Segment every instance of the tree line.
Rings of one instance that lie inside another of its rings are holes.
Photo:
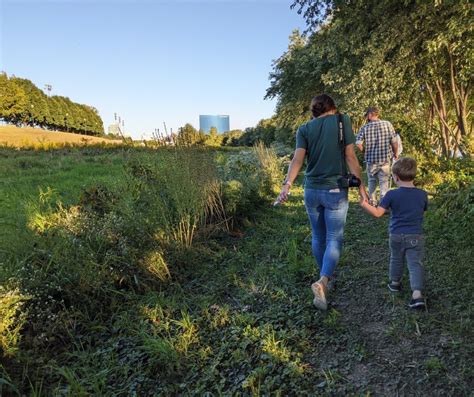
[[[219,144],[229,146],[251,146],[259,141],[269,145],[275,143],[293,146],[297,126],[311,118],[309,104],[314,95],[325,92],[334,97],[339,109],[351,116],[356,131],[362,124],[364,111],[369,106],[376,106],[382,110],[382,117],[391,121],[407,145],[426,155],[448,158],[461,154],[465,156],[471,154],[474,148],[472,117],[472,93],[474,54],[473,9],[467,0],[452,2],[440,0],[367,0],[363,1],[341,0],[293,0],[292,8],[305,17],[307,24],[306,32],[293,31],[288,48],[275,62],[270,75],[270,84],[265,97],[277,99],[276,113],[272,118],[262,120],[254,127],[219,135]],[[197,143],[216,142],[190,126],[185,127],[180,131],[185,140]]]
[[[472,119],[472,92],[474,51],[472,18],[473,9],[468,0],[455,1],[377,0],[356,1],[348,0],[294,0],[292,7],[306,18],[308,30],[302,34],[294,30],[287,51],[275,62],[270,76],[271,82],[265,98],[278,98],[277,109],[274,121],[280,133],[276,140],[292,142],[296,126],[310,118],[309,104],[313,95],[324,92],[334,97],[340,109],[351,115],[356,126],[362,125],[364,108],[373,105],[382,109],[384,117],[392,121],[405,139],[418,150],[449,158],[460,152],[465,155],[473,151]]]
[[[9,77],[3,71],[0,75],[0,118],[7,122],[20,126],[28,126],[82,134],[99,136],[104,134],[103,122],[96,109],[90,106],[73,102],[67,97],[54,95],[49,97],[29,80],[13,76]]]
[[[154,137],[155,141],[171,141],[176,144],[182,146],[229,146],[233,147],[246,146],[253,146],[260,141],[268,146],[279,139],[283,133],[284,137],[290,133],[285,129],[278,128],[274,117],[270,119],[263,119],[254,127],[249,127],[244,130],[235,129],[219,134],[215,127],[211,127],[209,132],[207,133],[202,130],[198,130],[192,125],[188,123],[178,129],[178,133],[168,138],[162,136]]]

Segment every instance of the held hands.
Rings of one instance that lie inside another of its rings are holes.
[[[369,198],[366,191],[364,187],[361,187],[359,190],[360,198],[359,203],[363,208],[364,206],[369,204]]]

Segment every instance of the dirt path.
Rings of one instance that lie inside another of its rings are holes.
[[[469,367],[469,355],[464,349],[472,352],[472,343],[463,332],[460,318],[455,320],[459,324],[447,324],[446,312],[450,309],[443,306],[443,297],[437,294],[437,281],[429,273],[436,259],[428,253],[426,263],[428,275],[428,311],[411,311],[407,306],[410,294],[408,275],[405,270],[403,292],[399,294],[390,293],[386,287],[389,256],[387,238],[388,216],[381,219],[374,219],[365,214],[354,201],[351,205],[348,217],[345,250],[338,271],[337,287],[331,298],[331,307],[327,313],[316,312],[313,333],[320,340],[317,351],[306,356],[326,378],[320,386],[337,393],[370,393],[374,395],[472,395],[472,371]],[[297,211],[304,218],[304,210],[301,206]],[[323,325],[322,333],[318,325],[321,321]]]
[[[269,330],[277,340],[276,344],[287,353],[289,358],[279,364],[298,366],[303,372],[297,378],[284,376],[279,372],[269,368],[258,354],[258,345],[248,357],[248,365],[241,368],[244,377],[261,370],[260,384],[257,395],[265,395],[274,393],[308,395],[447,396],[471,396],[474,385],[470,361],[473,353],[472,334],[472,311],[463,306],[456,307],[447,301],[446,292],[436,276],[443,265],[434,252],[430,254],[430,244],[438,244],[428,239],[427,280],[428,311],[411,311],[407,306],[410,296],[408,274],[405,274],[403,292],[395,296],[387,290],[388,257],[388,216],[381,219],[371,218],[361,210],[355,197],[352,197],[346,229],[344,252],[337,270],[337,286],[330,298],[330,308],[324,313],[312,307],[311,283],[318,278],[311,252],[309,226],[302,201],[302,191],[296,191],[290,203],[284,208],[262,210],[255,221],[256,226],[247,230],[245,237],[233,245],[227,277],[234,288],[227,291],[226,301],[237,317],[244,309],[251,320],[252,329]],[[275,358],[283,355],[279,353],[272,353]]]

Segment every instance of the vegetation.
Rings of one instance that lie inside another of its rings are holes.
[[[364,109],[369,105],[379,106],[387,119],[393,121],[407,143],[428,156],[434,153],[446,157],[452,157],[459,153],[466,155],[473,150],[472,117],[472,83],[474,55],[473,51],[472,8],[467,0],[454,2],[438,1],[396,1],[392,0],[355,2],[346,0],[296,0],[292,5],[307,17],[309,34],[305,37],[294,31],[288,49],[276,62],[271,77],[271,85],[267,92],[267,98],[278,97],[276,120],[280,127],[287,127],[294,133],[295,127],[309,117],[308,107],[312,96],[325,91],[334,96],[339,108],[353,116],[356,126],[361,123]]]
[[[10,178],[4,186],[4,226],[6,241],[2,237],[0,292],[1,394],[11,395],[106,395],[237,394],[245,395],[294,394],[432,394],[465,395],[472,390],[474,379],[470,363],[472,353],[472,306],[474,280],[469,271],[472,250],[464,236],[472,234],[472,164],[458,161],[440,163],[438,173],[431,169],[426,181],[441,186],[427,216],[428,311],[420,313],[406,310],[407,292],[396,298],[386,290],[387,219],[373,220],[361,211],[352,195],[344,255],[338,270],[337,286],[329,312],[314,311],[309,285],[317,275],[310,249],[310,229],[303,209],[301,188],[296,188],[289,204],[282,209],[269,206],[282,168],[271,151],[262,146],[243,152],[189,148],[163,149],[95,148],[49,151],[2,150],[0,166]],[[7,208],[23,208],[21,220]]]
[[[469,3],[402,1],[295,0],[293,5],[309,20],[306,35],[294,32],[287,52],[275,62],[267,95],[278,98],[277,115],[245,130],[205,134],[186,123],[172,142],[161,137],[141,147],[130,145],[67,146],[33,145],[28,149],[0,148],[0,169],[4,178],[0,188],[0,394],[44,396],[253,395],[470,395],[474,387],[474,373],[471,363],[474,354],[472,245],[474,206],[471,109],[472,63],[472,30]],[[417,183],[432,195],[425,223],[427,242],[427,311],[407,310],[408,288],[399,297],[387,292],[387,217],[372,219],[360,209],[352,191],[343,255],[337,270],[337,286],[327,313],[313,309],[309,287],[318,275],[311,252],[310,229],[304,209],[302,188],[295,184],[288,205],[271,207],[289,159],[288,146],[293,146],[295,126],[309,117],[307,105],[316,92],[329,92],[359,125],[361,111],[368,104],[380,106],[402,133],[405,153],[417,159],[419,168]],[[63,117],[74,114],[74,131],[81,131],[84,107],[61,97],[47,97],[28,81],[0,75],[0,115],[11,122],[72,130]],[[87,131],[92,134],[102,132],[87,121]]]
[[[87,145],[110,144],[122,144],[123,140],[119,137],[107,137],[86,136],[79,134],[70,133],[55,131],[51,131],[37,128],[25,127],[17,127],[10,124],[5,126],[0,126],[0,145],[10,147],[26,149],[46,149],[59,148],[67,146],[71,147],[76,145],[81,146]]]
[[[9,78],[5,72],[0,73],[0,117],[7,122],[20,126],[40,127],[46,129],[70,132],[87,135],[104,135],[104,129],[103,123],[96,108],[90,106],[72,102],[69,98],[60,96],[48,96],[38,88],[29,80],[20,78],[13,76]]]

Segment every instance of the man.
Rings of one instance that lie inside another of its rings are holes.
[[[390,164],[393,153],[394,160],[398,160],[398,148],[395,131],[391,123],[387,121],[379,119],[379,110],[374,107],[369,107],[365,113],[365,117],[367,122],[359,131],[356,141],[357,146],[362,152],[363,148],[363,142],[365,142],[365,160],[367,164],[367,169],[369,193],[369,200],[372,205],[377,205],[376,194],[376,184],[378,178],[380,190],[380,201],[389,189],[390,169]]]

